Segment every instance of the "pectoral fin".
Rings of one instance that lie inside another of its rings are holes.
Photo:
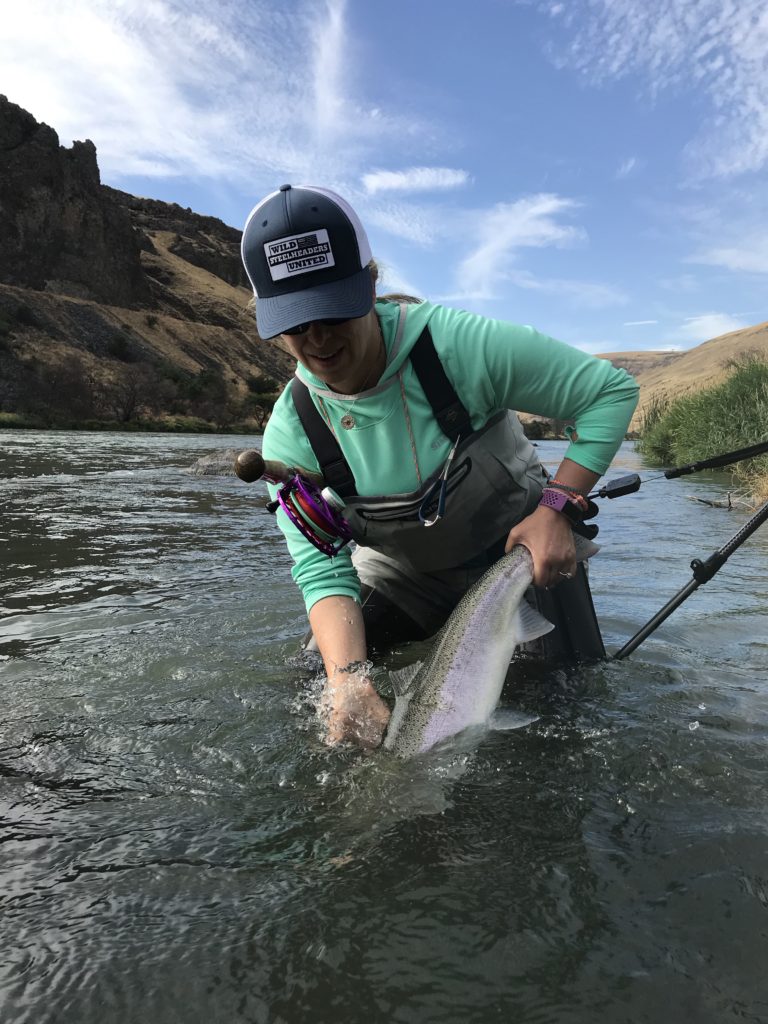
[[[594,556],[600,550],[600,546],[589,539],[581,535],[574,532],[573,535],[577,562],[582,562]]]
[[[413,664],[400,669],[390,671],[389,675],[392,685],[396,697],[402,697],[406,695],[410,689],[417,674],[423,663],[419,661]]]

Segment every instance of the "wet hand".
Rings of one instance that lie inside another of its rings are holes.
[[[558,512],[549,508],[538,506],[533,512],[519,523],[510,532],[504,549],[508,553],[516,543],[523,545],[530,551],[534,566],[533,582],[535,586],[551,589],[574,575],[576,571],[576,561],[574,541],[570,523]]]
[[[360,673],[348,673],[338,672],[327,682],[321,705],[321,713],[325,719],[326,729],[324,740],[329,746],[345,742],[352,742],[365,749],[374,749],[381,744],[390,716],[389,708],[379,695],[368,677]]]

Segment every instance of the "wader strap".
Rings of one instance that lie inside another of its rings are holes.
[[[429,328],[425,326],[409,355],[415,373],[443,433],[454,443],[459,436],[466,438],[473,432],[470,417],[447,376],[435,349]],[[291,382],[291,393],[300,421],[316,457],[326,483],[343,498],[356,495],[356,482],[337,440],[316,407],[307,386],[296,375]]]
[[[317,459],[323,476],[327,484],[342,498],[352,497],[356,492],[356,481],[335,437],[313,402],[308,388],[296,375],[291,382],[291,395],[303,428]]]
[[[428,326],[425,326],[409,355],[412,365],[442,431],[454,443],[459,436],[466,438],[473,432],[470,416],[455,391],[436,352]]]

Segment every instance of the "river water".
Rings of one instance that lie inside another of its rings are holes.
[[[263,506],[264,486],[189,475],[187,467],[216,448],[252,446],[249,438],[23,432],[0,433],[0,675],[2,702],[0,721],[0,985],[4,1019],[19,1024],[238,1024],[242,1022],[555,1022],[768,1021],[768,572],[768,527],[759,531],[628,660],[566,671],[512,670],[502,702],[540,717],[533,725],[405,765],[321,744],[314,708],[319,681],[295,653],[305,619],[280,536]],[[690,559],[707,557],[741,526],[748,516],[691,502],[688,496],[722,497],[725,478],[699,476],[646,483],[639,493],[601,504],[601,551],[592,565],[593,592],[608,649],[614,651],[691,578]],[[642,468],[627,444],[609,476]],[[564,446],[541,443],[543,461],[555,466]],[[395,653],[392,664],[415,658],[414,649]],[[375,669],[386,691],[387,662]]]

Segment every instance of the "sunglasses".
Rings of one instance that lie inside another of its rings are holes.
[[[347,317],[340,318],[323,318],[300,324],[282,331],[281,334],[293,336],[304,334],[308,331],[312,323],[317,323],[329,326],[336,326],[346,323],[353,318]]]

